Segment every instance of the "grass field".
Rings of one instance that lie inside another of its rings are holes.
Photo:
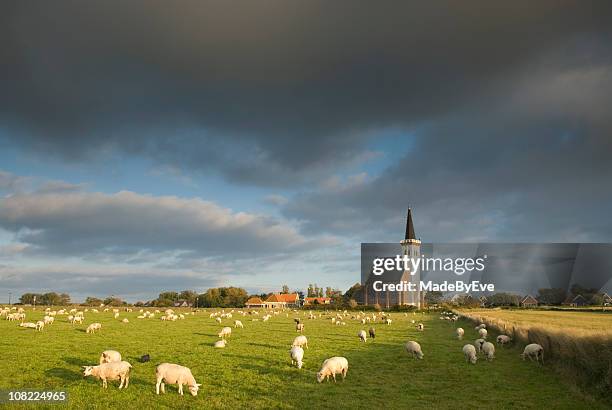
[[[293,322],[294,313],[273,316],[269,322],[252,322],[249,317],[238,317],[245,324],[245,329],[234,329],[227,349],[212,348],[221,326],[208,317],[209,310],[176,322],[165,322],[158,319],[136,319],[137,313],[121,313],[131,321],[126,325],[114,319],[111,313],[87,313],[84,325],[71,326],[62,315],[42,332],[21,328],[14,322],[0,320],[0,348],[3,353],[0,363],[0,388],[66,389],[69,393],[68,408],[118,408],[131,409],[200,407],[205,408],[411,408],[607,408],[605,404],[586,397],[549,368],[519,359],[520,346],[498,350],[494,362],[479,360],[476,365],[467,365],[461,351],[463,345],[476,339],[476,333],[469,321],[457,323],[467,331],[463,342],[454,337],[455,326],[432,315],[392,313],[393,325],[376,324],[377,338],[364,344],[358,341],[357,331],[369,328],[347,317],[346,326],[333,326],[328,319],[304,320],[310,348],[305,351],[304,369],[290,367],[289,346],[296,334]],[[107,349],[117,350],[134,365],[128,390],[117,390],[118,382],[111,382],[107,390],[102,389],[100,380],[82,377],[81,365],[97,364],[100,353]],[[172,362],[190,367],[197,381],[203,384],[197,397],[178,395],[175,387],[167,387],[166,395],[155,396],[155,365],[162,362]],[[348,357],[349,371],[345,382],[317,384],[315,375],[324,359],[336,355]],[[403,345],[407,340],[417,340],[422,346],[425,358],[416,362],[404,352]],[[85,325],[95,321],[103,323],[102,333],[93,335],[84,333]],[[425,333],[417,332],[409,321],[414,318],[425,323]],[[151,354],[152,362],[141,364],[135,359],[146,353]],[[27,321],[43,317],[42,312],[28,312]],[[225,319],[223,325],[232,325],[233,320]]]
[[[485,317],[503,320],[514,323],[518,326],[527,328],[534,327],[544,327],[552,330],[563,331],[581,332],[585,334],[594,333],[608,333],[612,335],[612,312],[606,312],[586,311],[582,312],[576,311],[563,311],[559,310],[551,311],[522,309],[518,310],[484,309],[471,309],[465,313],[476,315],[481,315]]]

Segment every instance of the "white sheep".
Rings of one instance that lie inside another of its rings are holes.
[[[215,318],[216,322],[220,324],[222,321],[223,320],[219,317],[217,317]]]
[[[510,343],[512,339],[509,336],[505,335],[499,335],[496,340],[498,344],[499,344],[503,346]]]
[[[367,335],[365,331],[366,330],[360,330],[358,334],[359,339],[365,343],[367,339]]]
[[[107,380],[120,380],[119,389],[127,388],[129,383],[129,374],[132,366],[127,361],[104,363],[97,366],[84,366],[84,376],[93,376],[103,381],[103,388],[107,388]]]
[[[481,330],[482,329],[486,329],[486,325],[485,324],[481,324],[475,327],[476,332],[477,331]]]
[[[306,336],[302,335],[295,337],[293,343],[292,342],[292,347],[294,346],[298,346],[300,347],[305,346],[307,350],[308,348],[308,342]]]
[[[86,333],[95,333],[96,329],[97,331],[101,330],[102,325],[99,323],[93,323],[89,325],[86,330]]]
[[[387,325],[391,325],[392,321],[392,319],[388,318],[385,320],[385,322]]]
[[[235,320],[234,324],[234,328],[244,328],[243,323],[239,320]]]
[[[534,357],[536,358],[536,362],[542,361],[542,364],[544,364],[544,357],[543,359],[544,350],[542,346],[538,344],[534,343],[527,345],[524,349],[523,354],[522,352],[521,356],[524,361],[526,357],[529,357],[532,362]]]
[[[231,335],[232,331],[231,327],[224,327],[218,335],[219,338],[225,339],[226,335],[229,338]]]
[[[161,386],[161,392],[165,394],[165,383],[178,385],[178,393],[183,396],[183,385],[187,385],[190,393],[194,396],[196,396],[201,385],[201,384],[196,383],[194,376],[189,368],[175,364],[163,363],[156,367],[156,393],[159,394]]]
[[[301,369],[303,365],[303,361],[304,351],[301,347],[297,346],[293,346],[289,351],[291,359],[291,364],[293,365],[297,365],[298,369]]]
[[[466,344],[462,349],[467,362],[474,364],[477,362],[477,357],[476,348],[471,344]]]
[[[122,323],[129,323],[129,322],[128,318],[124,318],[123,320],[122,318]]]
[[[43,321],[45,324],[45,325],[49,324],[53,324],[54,322],[54,317],[52,316],[44,316]]]
[[[495,350],[495,346],[490,342],[484,342],[481,349],[485,356],[488,361],[490,361],[494,359]]]
[[[226,346],[227,341],[224,339],[220,339],[222,340],[219,340],[214,343],[214,347],[217,348],[225,348]]]
[[[343,357],[331,357],[323,362],[322,366],[320,370],[317,374],[317,381],[320,383],[327,378],[328,382],[331,375],[336,383],[336,374],[342,374],[343,380],[345,379],[348,371],[348,360]]]
[[[120,353],[116,351],[112,350],[107,350],[103,352],[102,353],[99,360],[99,364],[115,362],[120,362],[122,361],[122,357]]]
[[[459,328],[456,329],[456,334],[458,339],[461,341],[464,335],[464,329],[459,327]]]
[[[304,325],[303,323],[300,323],[296,324],[296,331],[302,333],[303,333],[304,329]]]
[[[21,327],[28,328],[38,329],[36,323],[28,322],[24,322],[18,325]]]
[[[44,321],[37,321],[36,324],[36,330],[38,331],[42,331],[44,329],[45,323]]]
[[[479,354],[482,350],[482,347],[486,340],[481,338],[482,339],[476,339],[474,343],[475,347]]]
[[[423,330],[424,332],[424,327],[423,323],[418,323],[416,327],[417,330],[422,332]]]
[[[414,341],[409,341],[405,344],[405,348],[406,352],[412,355],[414,359],[422,359],[424,355],[421,348],[420,344]]]
[[[485,339],[487,338],[487,334],[488,334],[487,330],[483,328],[482,328],[478,330],[478,335],[479,333],[480,338]]]

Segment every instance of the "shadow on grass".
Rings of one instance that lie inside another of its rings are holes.
[[[62,359],[65,363],[76,366],[81,367],[81,366],[94,365],[98,363],[91,363],[80,358],[74,357],[62,357]]]
[[[57,368],[52,368],[45,371],[45,375],[48,377],[59,378],[68,381],[72,381],[81,380],[83,377],[82,373],[74,371],[69,369],[56,367]]]

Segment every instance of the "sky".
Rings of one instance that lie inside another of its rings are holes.
[[[256,293],[278,290],[284,284],[303,290],[312,282],[345,290],[360,279],[360,242],[395,242],[402,239],[407,206],[412,207],[417,235],[427,242],[612,242],[612,4],[607,1],[516,1],[492,5],[489,1],[391,2],[322,1],[207,2],[123,1],[30,3],[10,0],[0,5],[0,300],[29,291],[67,291],[76,300],[113,294],[130,301],[153,299],[160,291],[235,285]]]

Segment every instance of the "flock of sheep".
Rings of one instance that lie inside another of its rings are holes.
[[[105,389],[109,380],[120,380],[119,389],[127,388],[132,367],[127,361],[123,361],[120,353],[114,350],[109,350],[102,352],[97,366],[83,366],[83,376],[93,376],[101,380]],[[162,363],[156,367],[156,394],[165,393],[165,384],[177,384],[179,394],[183,395],[183,386],[186,385],[191,395],[196,396],[201,385],[197,383],[190,369],[181,365],[169,363]],[[57,315],[65,315],[71,324],[83,324],[84,314],[88,309],[81,311],[74,309],[69,310],[63,309],[54,311],[47,307],[43,320],[35,322],[25,322],[26,314],[24,308],[0,308],[0,317],[5,316],[8,321],[21,321],[19,326],[43,331],[44,327],[53,324]],[[309,312],[308,319],[324,318],[334,325],[346,325],[346,321],[353,320],[363,324],[379,322],[389,326],[393,323],[390,314],[381,312],[377,313],[350,313],[346,311],[338,311],[330,315],[328,312],[316,314]],[[476,364],[480,353],[489,361],[495,359],[495,345],[487,340],[488,332],[485,324],[480,324],[474,328],[479,337],[474,343],[464,345],[462,351],[468,363]],[[316,375],[318,383],[331,378],[336,381],[336,375],[341,375],[343,381],[347,376],[349,364],[345,357],[335,356],[325,360]],[[304,362],[304,348],[308,349],[308,338],[303,334],[306,326],[301,318],[295,318],[295,331],[301,333],[294,338],[289,351],[291,365],[301,369]],[[224,319],[232,319],[233,315],[250,316],[252,321],[259,321],[259,312],[255,310],[232,312],[221,311],[210,313],[209,317],[219,323]],[[528,344],[521,355],[523,359],[529,358],[543,363],[543,348],[538,344]],[[404,344],[405,351],[415,359],[423,359],[424,354],[418,341],[410,340]],[[214,348],[225,348],[232,333],[232,328],[225,325],[218,334],[219,340],[214,343]],[[169,321],[185,319],[185,315],[176,313],[171,309],[167,309],[159,319]],[[357,334],[359,341],[366,343],[368,336],[374,340],[376,334],[375,327],[370,327],[367,333],[362,329]],[[442,312],[440,319],[455,323],[459,317],[453,312]],[[153,312],[141,310],[138,319],[150,319],[161,313],[158,309]],[[498,345],[505,346],[513,340],[507,335],[499,335],[496,339]],[[101,330],[102,324],[95,322],[88,325],[86,333],[94,333]],[[284,311],[273,310],[262,316],[261,321],[265,322]],[[412,323],[419,332],[425,331],[424,323],[417,323],[413,318]],[[459,326],[455,332],[458,339],[462,340],[466,331]],[[242,321],[235,319],[234,329],[244,328]],[[119,319],[119,309],[113,309],[112,313],[115,319]],[[145,355],[141,361],[149,361],[149,356]],[[129,319],[123,318],[121,323],[129,323]],[[98,309],[91,309],[91,313],[98,313]],[[285,311],[285,316],[289,317],[289,311]],[[125,308],[129,313],[133,309]],[[188,313],[194,315],[196,311]],[[105,308],[105,312],[111,309]]]

